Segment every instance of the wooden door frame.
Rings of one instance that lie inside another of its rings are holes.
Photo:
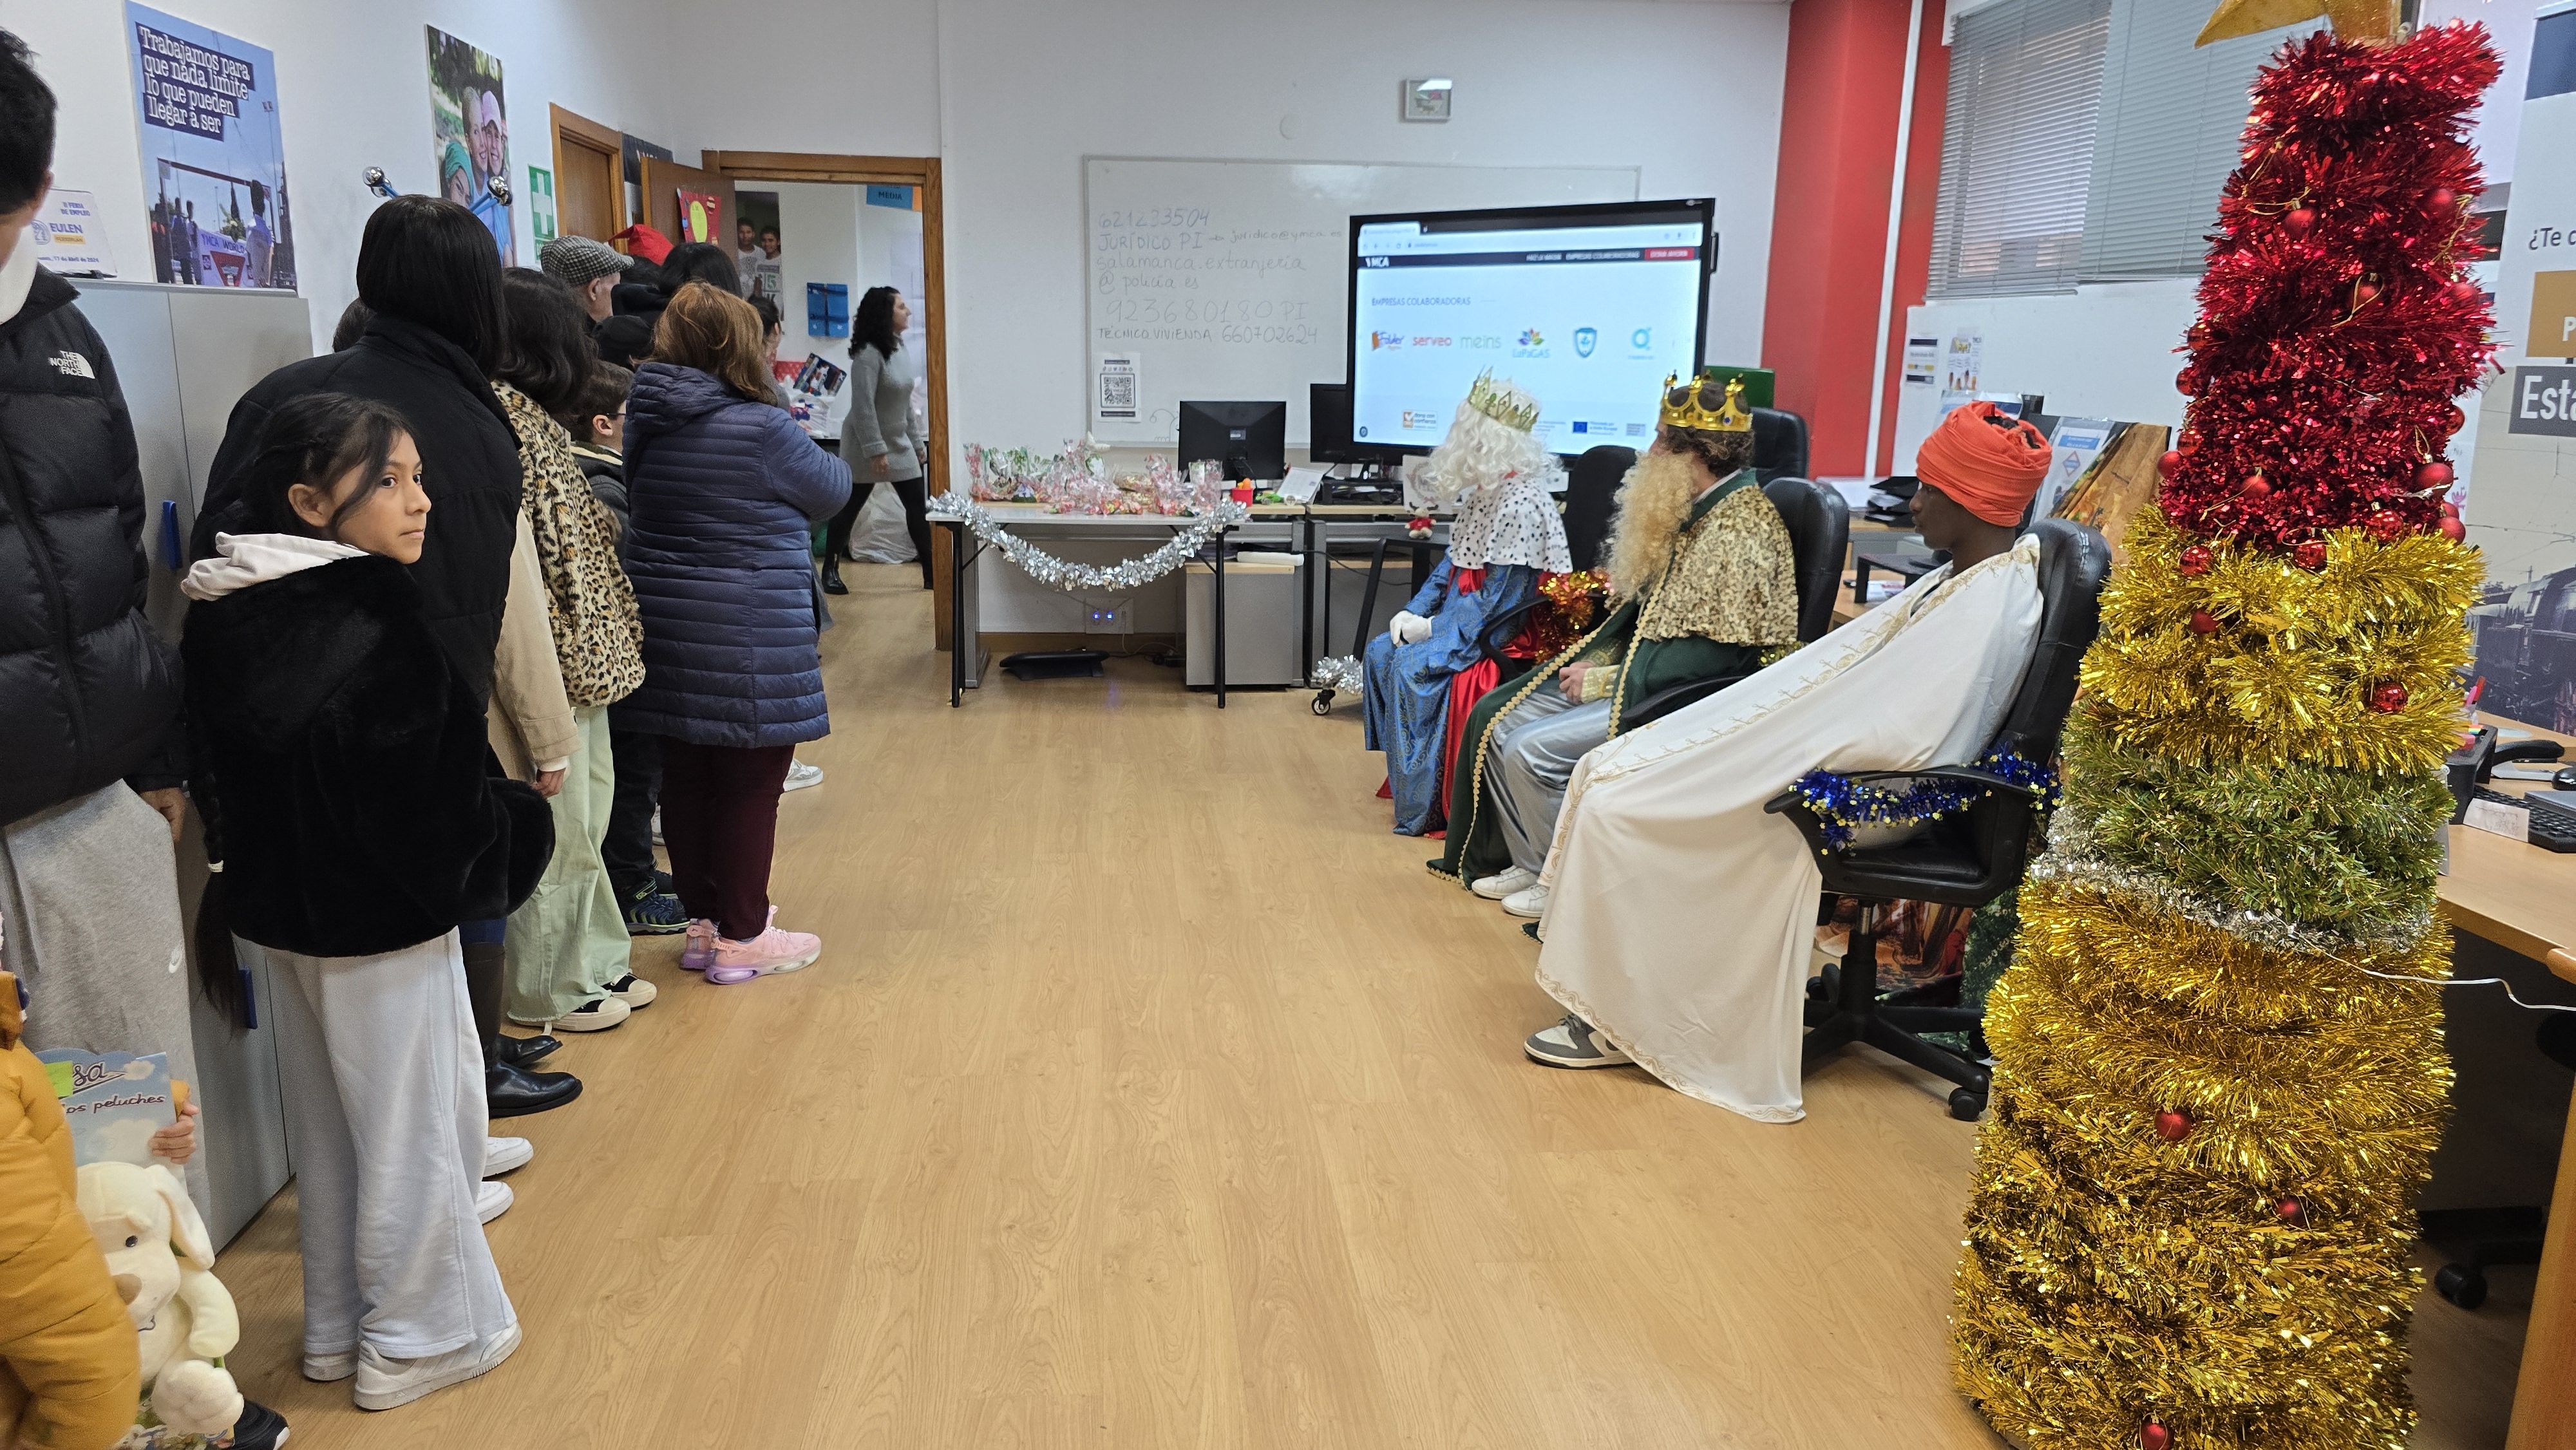
[[[623,134],[616,128],[603,125],[549,102],[552,155],[557,192],[560,197],[564,168],[565,136],[569,134],[597,149],[604,150],[613,161],[610,200],[615,225],[611,230],[611,236],[593,239],[606,242],[629,225],[623,170]]]
[[[857,184],[875,183],[918,186],[922,194],[925,294],[922,299],[928,403],[928,447],[933,497],[947,488],[949,451],[945,311],[943,199],[940,158],[704,150],[700,167],[725,175],[739,186],[747,180]]]

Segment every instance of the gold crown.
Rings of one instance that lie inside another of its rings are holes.
[[[1706,375],[1685,383],[1676,375],[1667,374],[1660,414],[1660,424],[1692,431],[1744,433],[1752,430],[1752,414],[1742,401],[1742,382],[1739,377],[1727,380],[1717,406],[1710,406],[1711,395],[1717,391],[1717,379]]]
[[[1530,432],[1540,416],[1540,407],[1508,381],[1497,383],[1489,370],[1485,370],[1472,384],[1466,399],[1468,406],[1517,431]]]

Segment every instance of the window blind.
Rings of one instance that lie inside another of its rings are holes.
[[[1935,299],[2071,291],[2078,275],[2112,0],[2007,0],[1957,16],[1950,51],[1950,70],[1928,292]]]
[[[2223,183],[2236,165],[2256,71],[2288,38],[2305,36],[2319,26],[2313,21],[2194,49],[2193,40],[2208,18],[2205,7],[2166,0],[2111,0],[2108,47],[2083,230],[2081,280],[2111,282],[2200,274]]]

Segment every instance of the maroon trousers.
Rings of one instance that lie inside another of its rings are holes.
[[[738,941],[758,936],[766,929],[769,909],[768,882],[773,855],[777,806],[794,746],[739,748],[702,745],[664,736],[660,808],[663,834],[678,895],[690,917],[713,920],[720,935]]]

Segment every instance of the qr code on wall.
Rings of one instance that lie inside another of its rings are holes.
[[[1097,413],[1101,419],[1135,419],[1139,412],[1139,385],[1135,361],[1131,358],[1108,358],[1102,360],[1098,374]]]

